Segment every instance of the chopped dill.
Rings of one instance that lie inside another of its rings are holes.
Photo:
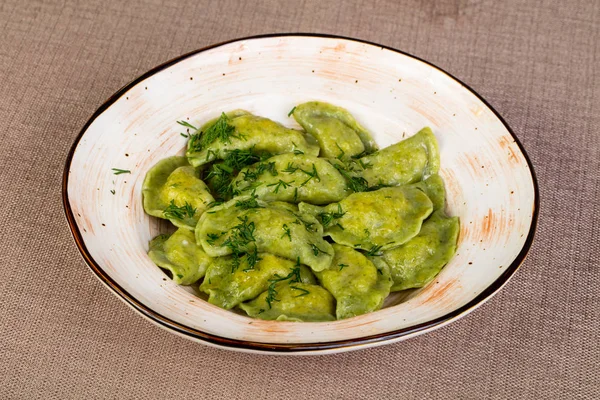
[[[336,145],[340,151],[340,154],[335,158],[337,159],[341,161],[342,161],[343,158],[345,154],[344,150],[340,147],[338,143],[336,141]]]
[[[330,254],[326,252],[321,249],[314,244],[311,244],[311,248],[313,252],[314,255],[317,256],[321,253],[329,255]]]
[[[273,191],[274,193],[278,193],[279,189],[283,187],[283,189],[287,189],[293,182],[294,184],[294,180],[290,181],[291,182],[286,182],[280,179],[279,180],[279,181],[275,183],[269,184],[268,183],[267,187],[271,187],[274,186],[275,187]]]
[[[250,198],[245,200],[239,200],[235,203],[235,207],[242,208],[240,209],[246,210],[256,208],[261,208],[263,207],[259,205],[257,201],[257,195],[256,197],[255,195]]]
[[[294,166],[293,162],[289,162],[285,169],[283,170],[282,171],[290,174],[296,172],[299,168]]]
[[[324,228],[328,227],[332,222],[338,219],[343,217],[345,214],[342,209],[341,205],[338,202],[338,212],[328,213],[321,213],[317,215],[317,217],[320,221]]]
[[[276,284],[283,281],[290,280],[289,283],[297,283],[301,282],[300,270],[299,266],[295,266],[287,276],[281,277],[277,274],[274,275],[272,279],[268,279],[270,283],[267,291],[267,295],[266,300],[270,310],[272,306],[272,302],[279,301],[276,297],[277,296],[277,292],[275,288]],[[299,262],[299,256],[298,258],[298,264]]]
[[[319,176],[314,163],[312,165],[312,171],[306,171],[302,169],[299,169],[300,171],[309,176],[310,177],[299,186],[303,186],[307,183],[312,179],[314,179],[320,182],[321,180],[320,176]]]
[[[131,172],[130,170],[126,170],[117,168],[112,168],[114,175],[118,175],[127,173],[130,174]]]
[[[283,226],[284,234],[280,237],[282,238],[286,236],[288,237],[290,242],[292,241],[291,232],[291,231],[287,224],[283,224]]]
[[[205,147],[216,141],[219,141],[225,143],[230,143],[232,138],[244,139],[243,135],[235,135],[235,127],[229,124],[230,120],[228,116],[224,113],[221,113],[221,115],[216,122],[203,132],[198,132],[190,136],[189,149],[193,152],[199,152]]]
[[[289,111],[288,116],[289,117],[293,114],[296,108],[296,106],[295,106]]]
[[[208,233],[207,236],[206,242],[211,246],[215,244],[216,240],[217,240],[222,236],[221,234],[213,233]]]
[[[382,246],[374,245],[373,245],[370,250],[365,253],[366,256],[381,256],[382,254],[381,250]]]
[[[296,286],[291,286],[290,284],[290,288],[296,290],[301,291],[301,294],[294,296],[294,298],[299,297],[301,297],[309,294],[311,292],[305,289],[301,288],[300,288]]]
[[[196,208],[194,208],[187,202],[185,202],[185,205],[181,207],[176,206],[173,199],[171,200],[169,205],[163,212],[163,216],[168,219],[173,218],[178,219],[182,219],[186,217],[193,218],[196,212]]]
[[[339,268],[340,266],[339,271],[342,271],[342,269],[349,266],[350,265],[342,263],[338,264]]]

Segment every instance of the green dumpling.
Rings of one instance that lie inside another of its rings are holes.
[[[430,128],[426,127],[413,136],[370,155],[361,158],[357,161],[367,167],[358,174],[367,181],[369,186],[383,185],[392,186],[408,184],[420,181],[428,176],[438,172],[440,165],[439,151],[437,141]]]
[[[320,223],[313,217],[309,215],[305,216],[294,213],[289,207],[276,204],[274,206],[250,196],[241,196],[221,205],[215,207],[201,217],[196,229],[196,240],[210,256],[216,257],[233,254],[268,252],[295,261],[299,258],[301,263],[307,265],[316,271],[322,270],[328,267],[333,256],[332,246],[322,238],[323,229]]]
[[[247,256],[243,257],[241,262],[235,264],[231,256],[214,258],[208,269],[199,290],[208,294],[210,303],[226,309],[230,309],[245,301],[255,298],[268,288],[271,279],[290,275],[300,282],[312,284],[316,283],[314,276],[308,267],[268,253],[258,253],[259,261],[251,268],[248,263]]]
[[[396,247],[406,242],[419,233],[423,221],[432,213],[433,204],[424,192],[416,188],[408,186],[383,188],[375,191],[355,193],[349,196],[340,202],[321,207],[300,203],[299,208],[302,213],[315,216],[323,225],[325,234],[330,236],[336,243],[367,250],[372,253]]]
[[[193,230],[200,216],[214,199],[203,181],[198,178],[193,167],[189,166],[185,157],[170,157],[160,161],[149,170],[144,180],[143,187],[143,203],[144,209],[147,214],[161,218],[168,219],[177,227]]]
[[[410,185],[423,191],[429,198],[433,202],[433,211],[439,210],[443,210],[445,206],[445,198],[446,194],[443,179],[437,174],[433,174],[423,181],[418,182]]]
[[[335,299],[328,291],[321,286],[299,282],[293,282],[286,281],[269,286],[268,290],[259,295],[256,299],[241,304],[240,307],[243,310],[251,317],[267,320],[306,322],[313,322],[330,321],[335,320]]]
[[[204,276],[207,268],[211,262],[211,258],[206,254],[200,246],[196,245],[195,237],[193,232],[189,230],[180,228],[171,235],[160,235],[150,241],[148,254],[151,260],[160,267],[169,270],[172,274],[174,283],[185,285],[190,285],[194,283]]]
[[[240,193],[254,193],[261,199],[269,201],[277,200],[296,203],[301,201],[316,204],[325,204],[342,200],[350,193],[344,178],[336,168],[326,160],[315,156],[295,154],[283,154],[272,157],[267,160],[243,169],[233,181],[233,191]]]
[[[267,153],[272,154],[279,154],[297,152],[316,156],[319,152],[318,145],[313,138],[300,131],[287,128],[276,122],[266,118],[256,116],[244,111],[238,110],[226,114],[224,113],[217,119],[210,121],[194,133],[190,138],[186,155],[191,165],[198,166],[219,159],[225,159],[231,151],[238,150],[252,151],[257,154]]]
[[[392,291],[398,291],[413,288],[419,288],[428,284],[454,256],[460,228],[459,219],[455,217],[449,218],[441,211],[436,211],[423,225],[418,235],[403,245],[392,250],[384,251],[381,257],[372,257],[375,263],[382,262],[389,266],[393,282]]]
[[[382,307],[385,298],[389,295],[392,282],[388,267],[384,265],[378,268],[366,257],[361,253],[347,246],[333,244],[335,254],[331,266],[327,269],[316,274],[323,287],[327,289],[336,299],[336,311],[337,319],[345,319],[378,310]]]
[[[322,102],[313,101],[298,105],[293,110],[293,115],[295,119],[306,131],[314,136],[319,143],[321,149],[320,156],[328,158],[341,158],[355,156],[364,153],[370,153],[377,150],[377,145],[367,130],[361,126],[347,110]]]

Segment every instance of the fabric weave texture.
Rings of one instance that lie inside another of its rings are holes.
[[[538,399],[597,399],[600,388],[600,132],[600,0],[564,0],[327,1],[157,0],[117,1],[3,0],[0,7],[0,219],[0,398],[93,399],[119,398],[332,399]],[[72,239],[61,208],[61,180],[67,151],[89,117],[114,91],[152,67],[194,49],[238,37],[275,32],[314,32],[342,35],[384,44],[426,59],[460,78],[488,100],[510,124],[532,159],[540,183],[541,210],[536,242],[523,266],[501,292],[473,313],[439,330],[396,344],[336,355],[304,357],[252,355],[210,348],[168,333],[143,319],[108,291],[86,267]]]

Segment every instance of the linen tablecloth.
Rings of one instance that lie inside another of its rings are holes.
[[[484,399],[599,398],[600,388],[600,107],[600,1],[567,0],[350,1],[158,1],[73,1],[1,0],[0,11],[0,398],[142,398],[315,399],[462,398]],[[435,63],[472,86],[504,116],[526,148],[538,174],[541,196],[541,213],[536,241],[524,265],[502,291],[472,314],[434,332],[396,344],[337,355],[306,357],[250,355],[215,349],[172,335],[141,318],[103,287],[84,264],[64,220],[61,199],[61,180],[66,154],[78,132],[97,107],[117,89],[150,68],[176,56],[213,43],[244,36],[275,32],[316,32],[350,36],[398,48]]]

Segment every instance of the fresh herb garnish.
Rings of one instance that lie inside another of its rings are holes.
[[[254,146],[249,150],[244,150],[236,149],[229,151],[224,159],[224,163],[234,169],[238,171],[245,167],[265,159],[271,157],[271,154],[265,153],[260,155],[254,152]]]
[[[311,244],[311,248],[313,252],[314,255],[317,256],[321,253],[329,255],[330,254],[326,252],[321,249],[314,244]]]
[[[342,271],[342,269],[349,266],[350,265],[346,264],[341,263],[337,265],[340,267],[339,270],[340,271]]]
[[[216,200],[209,203],[208,203],[207,207],[208,209],[224,204],[224,202],[222,201],[216,201]]]
[[[270,162],[266,163],[259,163],[256,167],[249,170],[243,172],[244,176],[244,180],[251,182],[256,180],[265,172],[269,172],[273,176],[277,176],[278,172],[275,165],[275,162]]]
[[[273,191],[274,193],[278,193],[278,190],[282,187],[284,188],[282,189],[287,189],[293,182],[294,184],[294,180],[290,181],[291,182],[286,182],[280,179],[279,180],[277,183],[268,184],[267,187],[270,187],[275,186],[274,190]]]
[[[290,174],[295,172],[300,168],[294,166],[293,162],[289,162],[285,169],[283,170],[282,171]]]
[[[343,217],[346,213],[342,211],[342,207],[338,202],[338,212],[328,213],[319,213],[317,216],[324,228],[328,227],[332,222],[338,219]]]
[[[177,277],[180,279],[184,278],[183,277],[183,275],[181,274],[177,274]]]
[[[189,128],[195,131],[198,129],[199,128],[197,128],[186,121],[182,120],[180,120],[175,122],[179,123],[178,124],[187,128]]]
[[[336,141],[336,145],[340,151],[340,153],[336,158],[341,161],[343,158],[345,154],[344,150],[340,147],[338,143]]]
[[[287,224],[283,224],[283,226],[284,234],[280,237],[282,238],[286,236],[288,237],[290,242],[292,241],[291,235],[291,231]]]
[[[294,298],[299,297],[301,297],[309,294],[311,292],[305,289],[301,288],[300,288],[296,286],[291,286],[290,284],[290,288],[296,290],[301,291],[302,293],[298,295],[294,296]]]
[[[112,168],[114,175],[118,175],[127,173],[129,174],[132,172],[129,170],[125,170],[116,168]]]
[[[245,252],[247,247],[250,243],[255,242],[254,234],[255,226],[254,222],[248,222],[248,216],[236,217],[242,222],[232,228],[227,238],[222,244],[223,246],[228,247],[231,251],[233,256],[232,271],[233,272],[239,267],[241,254]],[[252,257],[248,256],[247,260],[250,267],[253,267],[259,259],[258,256],[258,252],[255,243]]]
[[[233,173],[233,168],[221,163],[219,164],[213,164],[209,172],[204,179],[209,183],[215,195],[215,198],[219,201],[226,199],[232,196],[233,189],[232,185]]]
[[[190,136],[189,149],[193,152],[199,152],[205,147],[216,141],[219,141],[225,143],[230,143],[232,138],[244,139],[243,135],[239,134],[235,135],[235,127],[229,124],[230,118],[224,113],[222,113],[215,123],[203,132],[198,132]]]
[[[266,300],[270,310],[272,306],[272,302],[280,300],[276,299],[277,293],[275,286],[278,283],[289,279],[291,281],[288,283],[298,283],[301,281],[300,270],[299,266],[296,266],[295,266],[287,276],[281,277],[276,273],[273,278],[269,280],[270,283],[267,291],[267,295]],[[298,258],[298,265],[299,265],[299,256]]]
[[[243,270],[246,272],[250,270],[254,269],[255,265],[262,259],[258,256],[258,249],[256,245],[255,243],[252,251],[248,252],[246,257],[249,267]]]
[[[194,134],[189,133],[189,129],[191,129],[194,131],[198,130],[197,129],[196,127],[183,120],[180,121],[176,121],[178,124],[187,128],[188,128],[188,133],[186,133],[180,132],[180,135],[186,138],[188,138]]]
[[[382,254],[380,250],[381,250],[382,246],[374,245],[373,245],[370,250],[365,253],[366,256],[381,256]]]
[[[302,151],[297,149],[294,149],[293,152],[295,155],[301,155],[306,154]]]
[[[333,165],[347,181],[348,188],[354,192],[364,192],[369,190],[369,188],[367,180],[361,177],[352,176],[345,167],[336,163],[337,164],[333,164]]]
[[[296,106],[294,106],[290,111],[288,114],[288,118],[289,117],[292,115],[296,108]]]
[[[367,151],[365,149],[364,151],[356,155],[351,156],[351,158],[355,159],[359,159],[366,155],[367,155]]]
[[[306,171],[302,169],[299,169],[300,171],[309,176],[310,177],[299,186],[303,186],[307,183],[312,179],[314,179],[320,182],[321,180],[320,176],[319,176],[314,163],[312,165],[312,171]]]
[[[297,186],[294,190],[294,195],[293,202],[296,203],[297,203],[298,199],[298,190]]]
[[[114,193],[116,193],[114,189],[109,191],[114,195],[116,194]]]
[[[210,245],[212,246],[222,235],[223,234],[212,233],[208,233],[207,236],[206,242]]]
[[[163,212],[163,216],[168,219],[174,218],[177,219],[182,219],[186,217],[193,218],[196,212],[196,208],[194,208],[187,202],[185,202],[184,206],[180,207],[176,206],[174,200],[171,200],[169,205]]]
[[[257,196],[252,196],[251,198],[244,200],[239,200],[235,203],[235,207],[242,208],[240,209],[246,210],[256,208],[261,208],[263,207],[259,205],[257,201]]]

